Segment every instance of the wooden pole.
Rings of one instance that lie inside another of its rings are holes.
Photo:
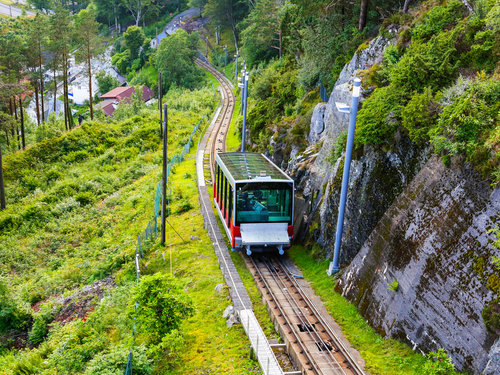
[[[24,118],[22,102],[21,95],[19,98],[20,113],[21,123],[21,132],[22,144],[22,148],[24,151],[26,147],[25,140],[25,133],[24,122]]]
[[[158,96],[160,115],[160,138],[164,137],[163,136],[162,117],[162,88],[161,71],[159,72],[158,85]]]
[[[2,210],[6,208],[6,203],[4,185],[3,173],[2,158],[2,154],[1,143],[0,145],[0,210]]]

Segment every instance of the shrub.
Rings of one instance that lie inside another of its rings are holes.
[[[84,206],[89,204],[93,202],[94,194],[90,192],[79,192],[75,197],[76,202],[77,202],[81,205],[79,206]]]
[[[186,212],[192,209],[193,207],[193,206],[189,201],[188,199],[183,199],[179,204],[175,212],[176,214],[180,214],[184,212]]]
[[[395,87],[389,86],[376,89],[372,95],[364,102],[358,116],[355,140],[359,144],[379,144],[387,142],[392,136],[398,127],[402,106],[406,104],[408,95],[405,90],[399,87]]]
[[[458,21],[465,17],[465,12],[466,10],[463,4],[457,0],[452,0],[445,6],[441,6],[433,7],[423,18],[421,22],[417,24],[413,31],[413,41],[427,41],[434,35],[438,34],[443,30],[455,26]]]
[[[440,89],[448,84],[456,75],[458,68],[458,63],[456,62],[457,52],[454,43],[456,37],[454,32],[443,32],[435,36],[434,35],[428,43],[417,42],[413,42],[408,49],[406,53],[397,64],[391,72],[392,84],[397,87],[402,87],[409,91],[423,92],[424,88],[429,87],[435,90]]]
[[[455,373],[454,369],[455,369],[454,365],[451,360],[444,351],[441,347],[437,352],[431,352],[426,355],[430,360],[426,362],[423,368],[423,375],[454,375]]]
[[[36,314],[34,322],[32,327],[29,333],[29,341],[31,345],[36,345],[41,342],[45,339],[49,331],[48,325],[54,320],[55,313],[55,309],[52,308],[52,303],[45,303],[40,306],[40,311]]]
[[[26,175],[28,176],[24,176],[21,180],[22,185],[24,186],[31,191],[32,191],[41,186],[41,184],[38,178],[32,175]]]
[[[18,303],[12,298],[12,292],[5,281],[0,277],[0,332],[4,332],[10,329],[16,329],[23,328],[28,322],[29,324],[30,315],[19,307]]]
[[[85,160],[89,158],[89,155],[87,151],[83,150],[79,150],[79,151],[70,152],[62,158],[64,162],[69,163],[77,162]]]
[[[46,181],[49,182],[57,180],[62,177],[62,173],[56,170],[56,169],[52,169],[48,171],[47,171],[45,175]]]
[[[183,290],[183,286],[180,281],[165,274],[157,273],[154,275],[147,275],[143,276],[140,282],[135,288],[129,308],[129,314],[135,316],[136,324],[141,325],[141,330],[151,344],[159,344],[162,337],[179,328],[182,320],[194,315],[194,309],[191,300]],[[135,309],[136,300],[138,305],[137,309]]]
[[[402,109],[402,124],[409,132],[410,137],[414,142],[418,142],[428,139],[428,133],[431,127],[435,125],[437,116],[437,109],[433,101],[432,89],[426,87],[423,93],[414,95],[407,105]]]
[[[391,290],[395,292],[399,289],[399,283],[397,279],[395,278],[394,277],[392,282],[388,284],[388,289]]]
[[[127,364],[128,356],[131,349],[127,346],[118,346],[109,348],[109,351],[104,351],[96,354],[88,364],[84,373],[86,375],[92,375],[96,374],[105,375],[109,375],[122,374]],[[133,369],[133,373],[137,375],[148,375],[152,373],[153,369],[153,361],[147,357],[147,350],[144,344],[132,347]]]

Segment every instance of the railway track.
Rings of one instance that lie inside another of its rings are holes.
[[[267,304],[272,319],[280,331],[285,342],[288,354],[293,358],[294,365],[303,375],[363,375],[364,373],[351,353],[312,302],[308,296],[280,259],[272,256],[258,256],[248,257],[244,255],[247,267],[254,276],[256,282]],[[230,85],[226,77],[204,62],[197,60],[196,64],[212,73],[220,83],[223,104],[212,125],[208,130],[209,136],[204,149],[203,164],[203,172],[206,185],[212,185],[214,173],[215,157],[216,153],[226,151],[226,139],[235,106],[235,98]],[[238,287],[233,279],[232,283],[235,291]],[[243,307],[247,304],[242,301]]]
[[[251,271],[266,301],[275,324],[280,328],[282,336],[287,344],[288,353],[293,357],[295,366],[304,374],[327,375],[363,375],[364,373],[354,358],[314,305],[308,296],[288,269],[279,258],[272,256],[255,255],[247,258],[247,265]]]
[[[199,59],[196,60],[196,64],[214,75],[219,82],[223,99],[223,104],[221,109],[214,124],[205,148],[203,166],[204,164],[204,171],[205,183],[208,185],[213,185],[215,158],[215,153],[226,152],[226,139],[234,110],[235,102],[235,97],[230,84],[226,77],[215,69]]]

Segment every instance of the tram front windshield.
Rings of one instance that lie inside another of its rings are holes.
[[[260,182],[256,183],[236,183],[236,197],[237,201],[236,208],[236,225],[238,226],[242,223],[286,222],[290,225],[292,224],[292,210],[293,184],[285,182]]]

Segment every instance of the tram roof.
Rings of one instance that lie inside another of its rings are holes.
[[[254,179],[261,180],[263,176],[265,179],[278,180],[291,180],[290,177],[283,172],[267,158],[263,154],[257,153],[245,153],[239,152],[237,153],[218,153],[217,156],[221,161],[235,181],[242,180],[252,180]]]

